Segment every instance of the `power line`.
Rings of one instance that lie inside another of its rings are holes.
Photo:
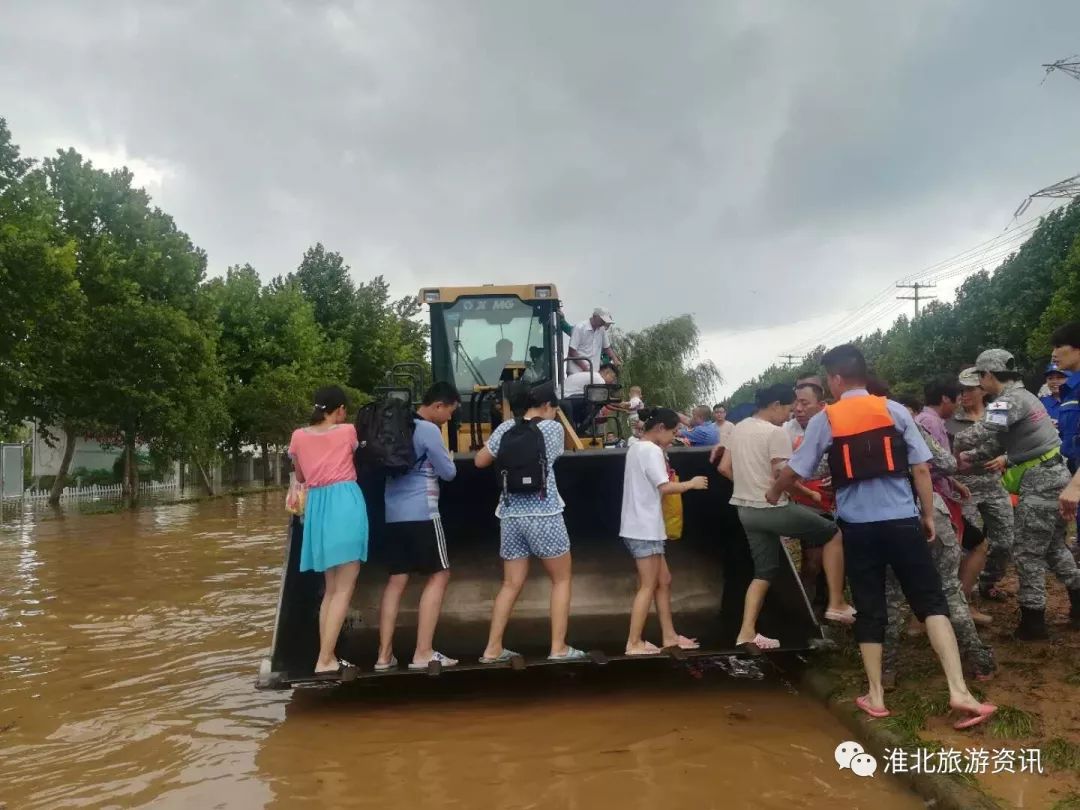
[[[914,274],[904,277],[899,283],[924,282],[934,282],[982,268],[1012,254],[1038,226],[1038,219],[1023,223],[1013,230],[999,235]],[[831,337],[840,334],[850,335],[858,333],[860,329],[877,323],[886,315],[898,310],[894,297],[896,288],[891,284],[879,291],[876,295],[854,310],[849,312],[822,333],[799,344],[791,350],[796,352],[827,343]]]
[[[802,356],[792,354],[788,354],[784,354],[778,355],[781,359],[785,360],[784,367],[789,368],[793,367],[797,361],[802,361]]]
[[[931,300],[936,299],[937,295],[920,295],[920,290],[930,288],[935,288],[936,284],[932,283],[928,284],[923,284],[916,282],[912,284],[905,284],[897,283],[896,287],[900,289],[909,289],[913,290],[913,295],[909,296],[896,296],[896,300],[909,300],[914,301],[914,308],[915,318],[919,317],[919,304],[920,300]]]
[[[918,283],[922,286],[996,266],[998,262],[1013,254],[1038,227],[1041,218],[1035,217],[1007,231],[900,280],[899,285]],[[895,286],[890,284],[854,310],[849,312],[822,333],[793,347],[792,352],[800,352],[819,345],[824,345],[838,335],[852,336],[874,326],[901,309],[895,298]]]

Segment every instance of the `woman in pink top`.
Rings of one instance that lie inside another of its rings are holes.
[[[358,444],[355,427],[346,423],[347,398],[341,387],[329,386],[316,392],[314,410],[308,427],[299,428],[293,433],[288,452],[293,461],[297,480],[307,484],[308,491],[305,509],[300,570],[324,572],[325,590],[319,614],[320,648],[314,674],[330,678],[339,677],[348,664],[336,658],[335,647],[349,606],[361,563],[366,561],[368,544],[368,521],[365,501],[357,483],[353,457]]]

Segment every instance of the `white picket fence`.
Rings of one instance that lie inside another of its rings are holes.
[[[112,485],[92,485],[76,487],[65,487],[61,495],[61,501],[110,499],[119,498],[123,495],[123,488],[121,484]],[[179,484],[177,480],[162,482],[148,482],[140,483],[138,488],[140,493],[170,491],[179,489]],[[36,501],[41,500],[47,500],[50,494],[49,490],[35,490],[27,489],[20,497],[24,500]]]

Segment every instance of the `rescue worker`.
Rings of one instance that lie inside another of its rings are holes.
[[[1036,396],[1025,389],[1013,355],[1002,348],[981,352],[975,363],[981,386],[993,399],[981,424],[996,435],[1005,451],[1008,466],[1003,480],[1007,490],[1020,496],[1015,516],[1014,558],[1018,573],[1021,619],[1015,635],[1020,640],[1040,640],[1048,638],[1045,621],[1047,568],[1054,572],[1070,592],[1072,627],[1080,627],[1080,570],[1065,545],[1065,521],[1058,509],[1057,498],[1069,482],[1069,474],[1060,451],[1061,444],[1058,434],[1043,405]],[[985,461],[993,451],[966,451],[958,458],[963,469]]]
[[[1051,336],[1054,363],[1068,375],[1060,390],[1060,402],[1058,420],[1058,428],[1062,443],[1062,451],[1071,473],[1078,475],[1061,493],[1059,501],[1063,517],[1070,521],[1076,518],[1080,529],[1080,518],[1077,514],[1077,503],[1080,498],[1080,426],[1080,322],[1072,322],[1057,329]],[[1075,616],[1075,606],[1073,624],[1080,623]],[[1077,545],[1072,552],[1077,555]]]
[[[935,537],[930,544],[931,554],[938,572],[949,609],[949,617],[962,655],[967,666],[976,679],[982,681],[991,680],[996,669],[992,651],[980,638],[959,578],[959,570],[963,552],[948,508],[942,495],[937,490],[933,493]],[[886,595],[888,618],[882,663],[882,681],[886,691],[895,685],[901,633],[903,629],[905,603],[902,590],[895,576],[890,572],[887,581]],[[957,462],[952,453],[941,445],[922,425],[915,422],[932,455],[930,466],[933,473],[950,477],[956,472]],[[913,418],[920,409],[912,408]]]
[[[1047,395],[1039,397],[1052,420],[1057,424],[1059,419],[1059,412],[1062,401],[1061,396],[1061,387],[1068,377],[1056,363],[1052,362],[1045,369],[1044,378],[1046,387],[1050,391]]]
[[[1005,592],[997,587],[1006,572],[1006,567],[1012,555],[1014,539],[1014,510],[1008,493],[1000,481],[1006,460],[1000,453],[1000,446],[995,435],[982,426],[986,411],[985,402],[986,393],[979,385],[979,375],[973,367],[961,372],[958,379],[961,388],[960,405],[945,425],[953,441],[953,452],[958,456],[966,451],[991,459],[956,475],[956,481],[970,491],[970,497],[961,502],[965,519],[975,524],[981,516],[984,533],[989,537],[989,549],[984,568],[979,578],[978,591],[981,597],[993,601],[1002,601],[1007,598]]]
[[[801,479],[812,476],[823,454],[828,451],[850,586],[856,610],[855,631],[869,686],[868,693],[856,699],[857,708],[874,718],[888,717],[882,686],[882,650],[888,621],[885,582],[887,569],[895,573],[916,616],[924,622],[927,634],[947,678],[951,709],[966,716],[953,726],[959,731],[984,723],[996,710],[995,705],[979,703],[966,686],[956,638],[948,617],[949,609],[928,544],[936,535],[932,485],[928,463],[932,456],[907,409],[882,397],[872,397],[866,389],[868,375],[865,359],[858,348],[848,343],[826,352],[822,359],[831,393],[838,400],[809,421],[803,443],[779,474],[765,497],[773,505]],[[912,494],[913,484],[921,499],[917,508]]]

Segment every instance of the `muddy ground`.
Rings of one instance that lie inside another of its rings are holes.
[[[979,601],[976,606],[994,617],[994,625],[979,629],[984,639],[994,648],[999,670],[991,681],[968,684],[981,698],[1000,707],[997,716],[985,726],[968,732],[956,732],[947,713],[947,693],[942,675],[925,635],[906,635],[902,642],[901,667],[896,689],[885,696],[894,716],[878,721],[907,741],[908,745],[961,749],[986,749],[992,757],[987,773],[957,777],[970,780],[1004,807],[1080,810],[1080,631],[1068,630],[1069,601],[1065,589],[1055,580],[1050,585],[1047,618],[1051,639],[1045,642],[1017,642],[1010,637],[1018,621],[1016,576],[1012,574],[1002,583],[1010,598],[1002,603]],[[842,697],[852,699],[866,690],[857,650],[848,630],[844,632],[839,649],[829,655],[828,664],[842,677]],[[1021,773],[1018,761],[1014,773],[992,773],[995,751],[1039,748],[1043,774]]]

